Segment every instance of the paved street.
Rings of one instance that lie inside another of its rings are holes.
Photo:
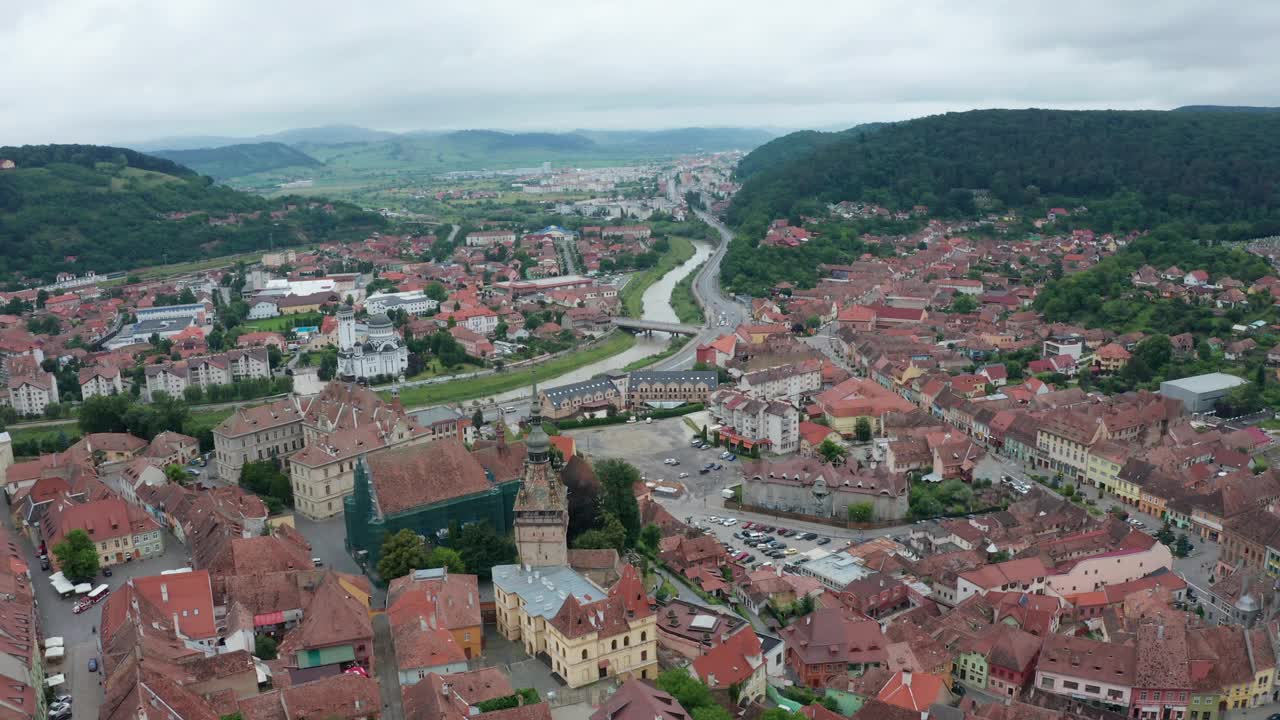
[[[32,583],[45,637],[63,636],[67,654],[60,665],[54,665],[47,669],[46,675],[61,673],[66,674],[68,687],[63,689],[73,695],[73,711],[76,717],[96,717],[104,698],[101,671],[92,674],[88,669],[89,659],[101,659],[98,634],[101,620],[101,605],[80,614],[73,613],[74,599],[63,599],[53,589],[48,580],[49,573],[40,570],[40,561],[32,544],[24,539],[19,542],[32,575]],[[107,584],[114,592],[131,577],[154,575],[164,570],[186,567],[188,560],[186,549],[170,534],[166,533],[164,554],[155,558],[132,561],[113,567],[113,577],[99,576],[93,584]],[[12,527],[7,513],[4,521],[15,537],[21,537]]]
[[[346,534],[344,516],[340,515],[323,521],[313,521],[295,512],[294,519],[295,528],[311,543],[313,557],[320,558],[326,567],[330,567],[341,572],[353,574],[363,574],[362,570],[346,550],[345,545]],[[372,602],[375,608],[385,607],[386,595],[385,589],[375,587]]]

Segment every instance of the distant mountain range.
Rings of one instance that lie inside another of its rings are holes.
[[[227,178],[291,167],[322,166],[321,162],[301,151],[280,142],[263,142],[248,144],[238,144],[215,148],[151,151],[150,155],[171,160],[184,166],[190,167],[215,178]]]
[[[750,150],[776,137],[770,131],[745,128],[687,128],[652,131],[615,131],[577,130],[565,133],[533,132],[512,133],[492,130],[386,132],[351,126],[330,126],[292,130],[256,138],[198,137],[173,138],[134,144],[134,148],[178,162],[216,179],[265,190],[284,179],[325,178],[352,178],[388,172],[435,173],[462,170],[501,169],[535,166],[547,160],[560,166],[620,163],[705,151]]]
[[[303,143],[322,144],[337,144],[357,142],[370,142],[395,137],[397,133],[370,129],[352,125],[329,125],[315,127],[291,129],[275,133],[246,137],[222,136],[175,136],[126,144],[130,147],[145,152],[218,148],[233,145],[264,143],[279,143],[290,145]]]

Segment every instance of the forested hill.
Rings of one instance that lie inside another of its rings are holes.
[[[168,159],[220,180],[238,176],[290,167],[320,166],[321,162],[301,151],[279,142],[264,142],[232,145],[214,148],[154,151],[151,155]]]
[[[330,240],[358,239],[385,224],[383,217],[340,202],[327,208],[313,198],[277,198],[269,200],[213,184],[213,180],[174,162],[121,148],[80,145],[0,147],[0,161],[12,160],[16,168],[0,170],[0,281],[11,284],[18,279],[49,280],[59,271],[83,272],[90,269],[102,273],[158,264],[180,262],[266,248]],[[271,218],[271,211],[293,206],[280,218]]]
[[[1280,107],[1256,106],[1237,106],[1215,105],[1189,105],[1179,107],[1174,109],[1175,112],[1225,112],[1248,113],[1267,113],[1280,112]]]
[[[994,207],[1041,209],[1048,206],[1081,203],[1089,206],[1089,224],[1099,230],[1153,227],[1172,220],[1211,225],[1218,240],[1280,232],[1276,176],[1280,175],[1280,113],[1216,112],[993,110],[940,115],[887,125],[873,132],[842,136],[828,142],[809,133],[794,134],[765,145],[742,160],[751,172],[730,207],[729,220],[749,237],[761,235],[770,219],[820,213],[822,203],[850,200],[872,201],[894,209],[927,204],[935,214],[972,215],[975,189],[986,189]],[[768,153],[779,160],[756,170],[757,153]]]
[[[758,147],[743,158],[736,169],[737,180],[744,181],[759,173],[807,156],[828,145],[879,129],[887,123],[867,123],[839,132],[824,132],[808,130],[795,132],[772,140]]]

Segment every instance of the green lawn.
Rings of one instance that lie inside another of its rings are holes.
[[[670,248],[661,258],[655,266],[631,278],[621,291],[622,301],[625,315],[639,318],[643,312],[643,293],[663,276],[693,256],[694,248],[690,239],[681,237],[671,237]]]
[[[535,371],[539,382],[548,382],[560,375],[623,352],[633,346],[636,340],[632,334],[624,332],[615,332],[604,342],[581,352],[568,354],[534,366],[436,385],[417,386],[403,389],[398,396],[406,407],[455,402],[489,396],[532,385]],[[390,397],[390,393],[384,391],[383,396]]]
[[[671,303],[674,311],[681,323],[699,325],[704,322],[704,314],[702,309],[695,299],[692,289],[693,282],[702,266],[700,266],[684,278],[674,287],[671,297]]]
[[[451,375],[469,373],[482,369],[482,366],[471,363],[465,363],[455,368],[446,368],[437,361],[433,359],[428,364],[426,370],[406,379],[410,381],[414,381],[426,379],[443,375]]]
[[[283,332],[294,327],[319,326],[322,321],[322,315],[318,313],[298,313],[300,314],[286,315],[243,322],[242,326],[253,330]]]
[[[64,424],[53,426],[44,426],[32,428],[11,428],[7,430],[13,443],[37,440],[43,441],[57,436],[62,433],[73,442],[79,438],[82,433],[76,420],[73,419]]]

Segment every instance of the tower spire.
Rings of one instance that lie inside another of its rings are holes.
[[[529,416],[530,430],[526,443],[529,461],[535,463],[545,463],[549,461],[550,453],[550,441],[543,427],[543,420],[541,414],[541,404],[538,397],[535,372],[533,378],[532,392],[533,396],[531,403]]]

